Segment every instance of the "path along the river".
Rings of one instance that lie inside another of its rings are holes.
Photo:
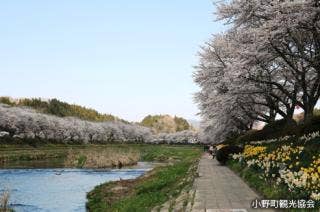
[[[198,166],[198,177],[195,179],[193,187],[190,191],[182,193],[178,198],[170,200],[161,206],[151,211],[156,212],[158,211],[163,212],[171,211],[178,212],[244,212],[249,211],[260,212],[258,211],[268,212],[274,210],[256,209],[251,208],[252,202],[257,199],[261,199],[258,194],[253,191],[244,181],[227,167],[220,165],[218,161],[214,159],[207,153],[202,156]]]
[[[219,164],[216,160],[211,158],[208,154],[204,154],[200,160],[198,169],[199,177],[195,181],[194,186],[195,194],[194,203],[191,211],[197,212],[204,211],[210,212],[213,211],[251,211],[251,202],[259,197],[244,181],[227,167]],[[257,211],[256,209],[253,211]]]

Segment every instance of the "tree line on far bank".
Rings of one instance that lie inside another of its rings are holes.
[[[0,102],[0,142],[10,143],[15,142],[37,142],[70,143],[72,144],[77,143],[81,144],[96,143],[154,143],[181,144],[198,143],[198,136],[197,132],[189,130],[189,128],[179,129],[179,133],[174,130],[162,133],[153,129],[152,126],[146,127],[139,123],[130,123],[118,119],[103,121],[93,121],[81,119],[76,116],[63,116],[50,113],[48,114],[34,107],[27,106],[27,104],[21,105],[21,103],[5,102],[9,99],[2,98]],[[35,100],[31,105],[42,104],[42,100]],[[163,130],[172,128],[164,126]],[[183,120],[177,117],[172,120]],[[48,104],[39,108],[46,108]],[[59,104],[59,100],[53,100]],[[33,100],[29,100],[31,103]],[[167,123],[161,123],[166,125]],[[86,110],[86,108],[81,109]]]
[[[113,121],[117,121],[129,124],[130,122],[110,114],[106,114],[100,113],[93,109],[74,104],[70,104],[66,102],[61,101],[57,99],[52,99],[44,100],[40,98],[27,98],[15,99],[8,97],[0,97],[0,103],[6,104],[12,106],[24,107],[28,107],[34,109],[39,112],[54,115],[60,117],[75,117],[84,120],[98,122]],[[155,133],[173,133],[188,130],[193,130],[192,126],[188,122],[187,120],[181,117],[166,115],[147,115],[141,122],[137,122],[136,124],[147,127],[151,128]]]

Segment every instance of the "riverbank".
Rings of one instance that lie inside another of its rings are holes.
[[[0,168],[23,168],[27,167],[34,168],[58,168],[62,167],[71,168],[111,168],[135,165],[140,159],[140,153],[137,147],[133,147],[124,145],[83,145],[45,144],[34,147],[29,145],[0,145]]]
[[[142,160],[149,161],[157,161],[168,162],[163,166],[159,166],[148,172],[143,176],[133,180],[121,180],[119,181],[106,183],[98,186],[87,195],[88,200],[87,207],[88,211],[149,211],[156,207],[165,203],[169,200],[175,199],[183,191],[190,190],[196,175],[197,164],[201,154],[200,148],[188,146],[154,146],[150,145],[142,147]],[[186,200],[185,205],[188,205],[188,200]]]

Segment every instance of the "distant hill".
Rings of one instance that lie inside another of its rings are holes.
[[[128,123],[128,122],[110,114],[104,114],[100,113],[94,109],[88,108],[74,104],[70,104],[56,99],[52,99],[46,100],[39,98],[33,98],[29,99],[27,98],[15,99],[8,97],[0,97],[0,103],[7,104],[13,106],[20,106],[29,107],[34,109],[39,112],[53,115],[61,117],[65,117],[70,116],[79,118],[84,120],[101,122],[104,121],[119,121],[123,122]]]
[[[173,117],[169,115],[148,115],[139,123],[143,126],[152,128],[154,132],[159,133],[172,133],[187,130],[191,130],[192,128],[188,121],[183,118],[175,116]]]
[[[199,120],[189,119],[187,120],[190,125],[195,129],[197,130],[200,129],[200,121]]]

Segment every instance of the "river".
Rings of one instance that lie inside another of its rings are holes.
[[[10,194],[10,204],[13,209],[18,212],[41,211],[54,211],[65,212],[74,211],[81,212],[86,211],[85,207],[86,199],[86,193],[93,189],[95,186],[105,182],[123,179],[132,179],[140,176],[152,168],[152,164],[140,162],[137,166],[131,168],[121,169],[108,169],[104,170],[90,169],[54,168],[28,169],[30,168],[18,169],[0,169],[0,193],[4,190],[9,190]]]

